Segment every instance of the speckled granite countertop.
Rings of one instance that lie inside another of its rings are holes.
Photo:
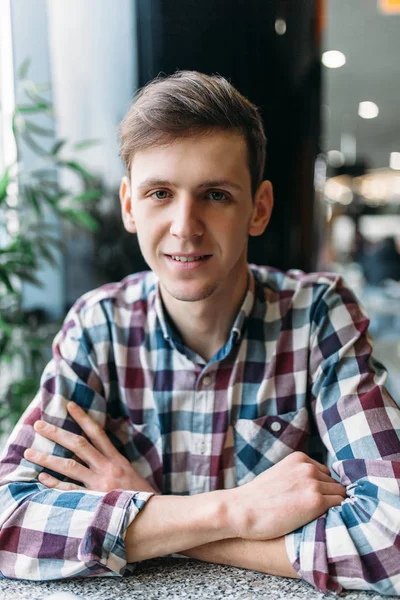
[[[122,578],[108,578],[76,579],[65,581],[38,583],[0,579],[0,600],[43,600],[51,595],[52,599],[58,595],[62,598],[61,592],[69,592],[84,600],[157,600],[162,599],[209,600],[302,600],[343,598],[347,600],[377,600],[383,598],[398,598],[363,592],[344,592],[338,596],[334,594],[323,595],[303,581],[276,577],[232,567],[228,567],[179,558],[159,558],[139,564],[134,575]]]

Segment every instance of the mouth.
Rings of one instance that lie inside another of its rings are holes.
[[[205,259],[211,256],[212,255],[203,254],[205,255],[167,255],[168,257],[177,262],[181,262],[184,263],[200,261]]]
[[[165,254],[166,257],[170,264],[177,268],[186,269],[194,269],[200,267],[211,259],[212,255],[208,254],[200,255],[201,254],[195,255],[173,255]]]

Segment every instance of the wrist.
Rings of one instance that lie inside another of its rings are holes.
[[[233,538],[240,538],[244,536],[242,534],[245,529],[246,516],[243,507],[243,503],[241,500],[240,487],[223,490],[219,492],[221,495],[219,499],[218,512],[220,530],[224,533],[224,539]]]
[[[248,539],[256,516],[253,503],[249,500],[247,489],[248,487],[246,483],[245,485],[230,489],[225,492],[226,494],[225,503],[226,526],[229,533],[226,537],[233,538]]]
[[[211,508],[212,516],[210,517],[214,527],[220,534],[219,538],[224,539],[236,537],[234,513],[234,508],[235,504],[231,498],[231,492],[234,490],[218,490],[205,494],[205,495],[211,503]]]
[[[229,537],[231,533],[227,511],[226,492],[220,490],[191,496],[171,496],[153,495],[128,527],[125,540],[128,562],[134,562],[185,550],[197,546]]]

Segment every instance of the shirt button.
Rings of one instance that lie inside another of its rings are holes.
[[[203,385],[207,387],[208,386],[211,384],[212,380],[211,376],[209,375],[205,375],[203,379]]]
[[[270,426],[271,430],[275,432],[279,432],[280,431],[282,427],[281,423],[277,421],[273,421]]]
[[[201,442],[199,445],[199,450],[200,454],[204,455],[206,453],[207,447],[205,442]]]

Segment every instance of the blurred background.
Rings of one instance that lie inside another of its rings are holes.
[[[99,285],[147,268],[134,237],[124,232],[120,218],[118,188],[123,169],[118,153],[117,130],[136,90],[158,74],[187,68],[224,75],[260,108],[268,139],[266,177],[273,182],[276,203],[272,220],[263,237],[250,239],[249,261],[285,269],[324,270],[340,272],[368,311],[378,359],[389,369],[389,388],[397,401],[400,379],[400,120],[398,112],[400,89],[399,50],[400,0],[161,0],[0,0],[0,431],[7,431],[33,396],[54,336],[67,310],[80,295]]]

